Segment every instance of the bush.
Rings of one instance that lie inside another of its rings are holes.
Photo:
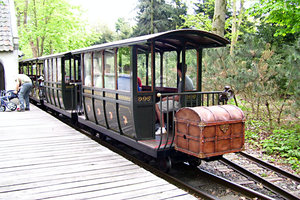
[[[300,133],[299,131],[300,125],[296,125],[294,129],[281,128],[279,129],[274,130],[272,134],[266,139],[262,141],[262,146],[264,151],[269,154],[274,154],[284,158],[286,158],[285,162],[291,164],[293,169],[298,169],[300,165]]]

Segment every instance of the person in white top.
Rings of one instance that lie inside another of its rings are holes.
[[[161,128],[160,128],[154,133],[157,135],[163,134],[167,132],[166,130],[163,116],[161,115],[162,111],[164,113],[169,112],[176,111],[181,107],[180,100],[180,96],[178,95],[176,95],[169,98],[167,102],[167,97],[164,97],[162,100],[162,104],[159,103],[161,102],[156,103],[155,107],[156,113],[156,115],[158,119],[161,124]],[[181,93],[183,88],[182,87],[182,71],[183,65],[182,63],[178,63],[177,66],[177,73],[179,77],[180,80],[178,86],[178,93]],[[184,90],[187,91],[193,90],[193,83],[191,79],[186,75],[185,78],[185,86]]]
[[[30,78],[27,75],[23,74],[18,74],[15,80],[16,82],[16,89],[14,93],[17,94],[18,92],[19,91],[18,97],[20,102],[20,106],[17,110],[17,111],[21,111],[30,110],[29,97],[30,92],[32,87],[32,82]],[[18,90],[20,89],[20,91]]]

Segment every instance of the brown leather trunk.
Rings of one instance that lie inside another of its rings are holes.
[[[238,107],[231,105],[223,105],[221,106],[182,108],[175,114],[175,149],[182,152],[195,156],[199,158],[203,158],[222,155],[226,153],[238,152],[243,150],[245,130],[245,117],[243,111]]]

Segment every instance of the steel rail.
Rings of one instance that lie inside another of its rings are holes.
[[[186,190],[191,194],[195,194],[197,196],[205,199],[214,200],[219,200],[219,198],[217,197],[202,191],[199,189],[191,185],[184,182],[179,179],[152,166],[140,160],[128,153],[119,149],[119,148],[115,147],[107,142],[100,139],[87,133],[85,130],[79,129],[80,131],[94,140],[105,146],[115,152],[121,155],[130,160],[136,164],[150,171],[160,177],[161,177],[177,186]],[[273,200],[275,199],[261,193],[255,191],[249,188],[245,187],[223,178],[212,174],[204,170],[196,170],[201,173],[201,175],[207,177],[211,180],[213,180],[218,183],[232,189],[233,190],[240,193],[252,198],[258,198],[262,200]]]
[[[262,200],[274,200],[274,198],[268,196],[251,189],[238,184],[226,179],[219,176],[213,174],[209,172],[202,169],[200,169],[200,173],[204,176],[215,181],[216,182],[220,183],[220,184],[230,188],[247,196],[253,198],[258,198]]]
[[[252,156],[251,155],[244,152],[240,152],[238,153],[237,153],[256,163],[263,167],[268,168],[268,169],[276,172],[280,174],[297,182],[300,183],[300,177],[288,172],[283,170],[268,163]]]
[[[235,163],[234,163],[227,159],[223,158],[222,157],[220,161],[224,164],[231,167],[233,170],[237,171],[245,176],[250,178],[257,182],[261,183],[262,184],[267,188],[272,191],[282,196],[287,199],[292,200],[299,200],[299,198],[290,193],[275,185],[274,184],[267,181],[261,177],[247,170],[243,167]]]

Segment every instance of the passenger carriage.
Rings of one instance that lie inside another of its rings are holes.
[[[31,78],[33,86],[31,91],[30,98],[34,103],[43,104],[43,96],[42,92],[43,92],[42,88],[43,66],[43,62],[38,60],[37,58],[33,58],[31,59],[27,59],[19,62],[19,73],[28,75]]]
[[[167,129],[167,134],[155,135],[155,131],[159,125],[155,111],[155,104],[164,97],[168,98],[175,95],[180,95],[181,107],[209,106],[223,104],[219,98],[223,91],[207,92],[202,92],[202,55],[205,48],[225,47],[229,41],[217,35],[204,31],[188,29],[152,34],[89,47],[64,53],[37,58],[38,62],[43,62],[44,72],[45,105],[61,113],[70,117],[100,133],[104,136],[108,136],[117,140],[162,161],[163,165],[170,165],[170,157],[181,161],[198,162],[197,157],[175,150],[174,146],[175,136],[175,111],[163,114]],[[180,94],[177,89],[179,80],[176,69],[177,63],[182,63],[187,66],[183,71],[182,85],[185,85],[185,75],[189,76],[193,83],[193,90],[187,91],[182,88]],[[243,146],[243,137],[240,142],[238,152]],[[239,133],[238,137],[242,137],[244,133]]]
[[[80,57],[71,54],[67,52],[68,53],[61,53],[37,58],[44,63],[44,82],[45,104],[46,106],[60,113],[73,119],[73,120],[77,120],[77,115],[78,109],[80,112],[81,98],[81,80]]]
[[[209,48],[222,47],[229,43],[228,40],[211,33],[197,30],[176,30],[167,32],[148,35],[90,47],[78,50],[72,51],[71,55],[80,55],[81,59],[82,77],[83,82],[82,89],[82,96],[84,112],[84,116],[79,116],[78,121],[104,134],[116,139],[149,155],[156,158],[164,158],[174,153],[173,149],[174,133],[172,122],[174,113],[167,113],[165,117],[168,124],[168,134],[157,136],[155,134],[156,123],[155,104],[163,97],[177,94],[177,90],[178,78],[176,70],[177,63],[180,62],[187,64],[187,69],[183,73],[189,75],[193,79],[194,89],[191,91],[185,91],[181,95],[181,106],[216,105],[220,103],[218,99],[220,92],[201,92],[202,88],[202,52],[204,48]],[[140,78],[143,86],[139,89],[138,78]],[[129,72],[124,69],[128,66],[130,66]]]

